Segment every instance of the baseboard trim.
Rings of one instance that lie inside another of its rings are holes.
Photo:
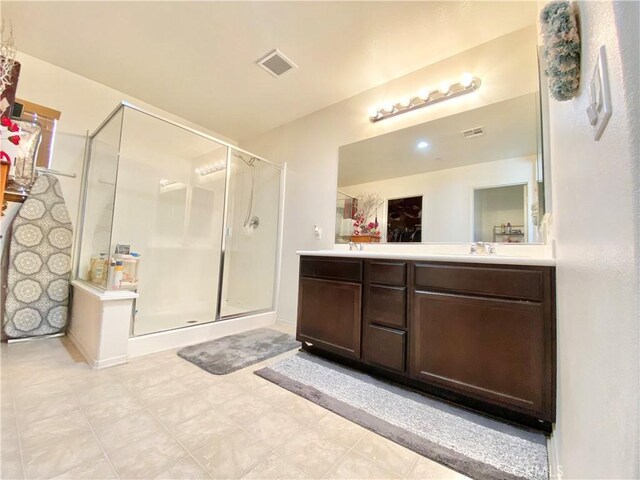
[[[128,359],[126,355],[100,360],[93,359],[88,354],[86,349],[77,337],[72,332],[70,328],[66,334],[81,354],[88,365],[93,369],[97,370],[127,363]]]
[[[115,357],[103,360],[93,362],[92,368],[97,370],[127,363],[128,359],[126,355],[121,355],[123,356]]]
[[[548,438],[547,441],[548,458],[549,466],[549,476],[550,480],[562,480],[563,476],[562,467],[561,463],[559,459],[557,442],[557,438],[555,434],[555,429]]]
[[[87,364],[93,368],[93,361],[87,353],[85,348],[78,338],[74,335],[72,330],[69,328],[67,331],[67,335],[68,337],[81,354]]]

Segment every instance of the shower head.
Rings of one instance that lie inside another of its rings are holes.
[[[238,152],[233,152],[233,155],[240,159],[246,164],[251,167],[252,165],[253,167],[254,162],[259,161],[259,159],[253,156],[251,156],[248,160]]]

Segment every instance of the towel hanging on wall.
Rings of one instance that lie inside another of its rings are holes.
[[[24,338],[55,334],[64,331],[67,325],[67,314],[71,265],[72,227],[66,205],[57,178],[46,174],[38,177],[31,189],[29,197],[23,204],[17,214],[13,223],[9,255],[8,288],[5,306],[4,333],[8,338]]]

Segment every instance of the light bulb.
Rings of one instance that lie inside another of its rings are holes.
[[[393,112],[394,108],[394,104],[391,102],[386,102],[383,106],[384,111],[388,112],[389,113]]]
[[[372,107],[368,109],[368,114],[369,118],[377,118],[378,114],[378,108],[376,107]]]
[[[418,93],[418,97],[424,101],[426,101],[428,100],[430,95],[430,91],[428,89],[424,88],[422,89],[420,89]]]
[[[410,106],[411,104],[411,99],[408,97],[404,97],[399,101],[399,105],[404,108],[406,108]]]
[[[424,149],[428,147],[430,145],[425,141],[421,141],[417,144],[417,148],[420,149]]]
[[[474,78],[472,74],[468,73],[465,73],[461,76],[460,83],[463,87],[467,88],[471,86]]]
[[[445,81],[444,81],[440,83],[439,90],[443,95],[447,95],[449,93],[450,87],[449,83]]]

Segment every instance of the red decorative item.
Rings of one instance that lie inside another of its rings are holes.
[[[20,126],[9,118],[3,115],[0,119],[0,157],[3,163],[6,162],[13,165],[17,151],[14,146],[19,146],[21,138],[19,134],[20,130]],[[18,133],[15,135],[6,135],[9,133]],[[9,145],[6,141],[10,142],[13,145]]]

